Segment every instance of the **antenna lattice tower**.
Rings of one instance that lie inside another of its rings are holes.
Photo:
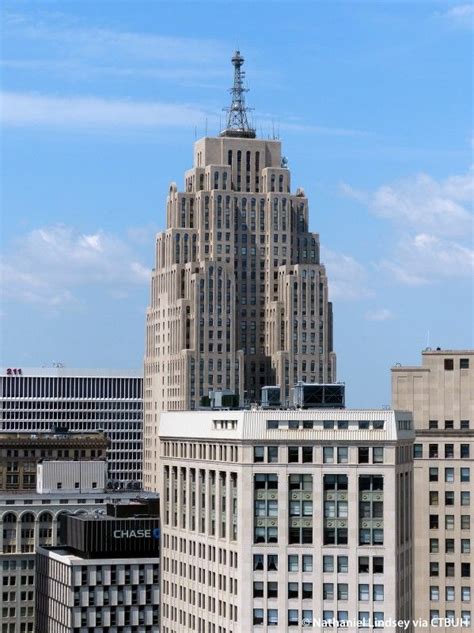
[[[241,56],[240,51],[236,51],[231,60],[234,67],[234,83],[230,91],[232,98],[231,107],[223,109],[227,112],[227,127],[221,132],[221,136],[233,137],[254,138],[256,137],[255,129],[250,126],[247,115],[250,110],[245,104],[245,92],[249,91],[244,86],[245,72],[241,69],[245,59]]]

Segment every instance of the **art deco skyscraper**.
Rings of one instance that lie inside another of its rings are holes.
[[[148,439],[154,434],[155,416],[160,410],[193,410],[210,390],[228,389],[239,395],[240,403],[259,400],[261,386],[280,385],[283,400],[288,398],[290,388],[299,380],[310,382],[333,382],[337,376],[332,341],[332,307],[329,301],[326,271],[320,262],[319,235],[308,231],[308,201],[302,188],[290,193],[290,174],[279,140],[258,139],[248,120],[242,71],[243,57],[237,51],[233,57],[234,83],[226,127],[219,136],[201,138],[194,145],[194,165],[185,175],[185,192],[180,192],[175,182],[170,185],[167,201],[167,229],[156,236],[156,264],[152,274],[151,299],[147,314],[145,372],[145,402]]]

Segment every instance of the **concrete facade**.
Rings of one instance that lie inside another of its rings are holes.
[[[271,411],[273,410],[162,413],[160,417],[161,468],[162,582],[162,633],[224,633],[319,630],[318,620],[365,621],[364,629],[373,630],[374,620],[412,619],[412,445],[414,436],[410,414],[386,410],[341,410]],[[355,633],[357,625],[343,629]],[[385,626],[385,631],[396,631],[394,626]]]
[[[195,143],[193,168],[185,174],[185,192],[180,192],[174,183],[170,187],[167,203],[167,229],[156,237],[156,265],[152,275],[150,306],[147,313],[145,370],[145,438],[146,486],[157,486],[154,472],[157,461],[157,414],[162,410],[189,410],[198,408],[201,398],[213,390],[229,390],[240,396],[240,403],[260,401],[260,388],[265,385],[281,385],[283,402],[288,400],[290,389],[299,379],[305,382],[333,382],[336,378],[336,362],[332,339],[332,306],[328,299],[328,287],[325,269],[320,260],[319,235],[308,231],[308,201],[303,191],[290,192],[290,172],[282,158],[280,141],[220,137],[201,139]]]
[[[422,352],[422,366],[397,366],[392,368],[392,406],[411,411],[414,419],[416,438],[414,448],[414,494],[417,501],[414,516],[414,617],[434,621],[433,630],[442,633],[453,630],[453,625],[444,624],[445,617],[459,627],[461,619],[468,628],[472,628],[474,557],[472,538],[473,513],[474,449],[474,350],[443,350],[439,349]]]

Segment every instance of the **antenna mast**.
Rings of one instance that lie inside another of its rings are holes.
[[[227,112],[227,124],[225,129],[221,131],[220,136],[230,137],[251,138],[256,138],[256,130],[250,126],[247,115],[250,110],[245,104],[245,94],[248,90],[244,85],[245,72],[241,69],[245,59],[240,55],[240,51],[236,51],[231,61],[234,66],[234,83],[230,91],[232,98],[231,107],[223,109]]]

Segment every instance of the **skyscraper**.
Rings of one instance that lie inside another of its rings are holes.
[[[308,201],[302,188],[291,194],[290,172],[278,139],[258,139],[248,120],[242,71],[243,57],[237,51],[233,57],[234,81],[226,128],[216,137],[204,137],[194,144],[194,166],[185,173],[185,190],[181,192],[175,183],[170,184],[167,202],[167,229],[156,236],[156,263],[152,275],[150,304],[147,313],[145,366],[145,419],[147,486],[151,483],[151,464],[156,462],[156,424],[159,411],[194,410],[209,392],[229,390],[239,396],[240,403],[258,401],[263,385],[280,385],[282,401],[288,400],[290,388],[298,381],[333,382],[336,377],[336,363],[332,338],[332,306],[328,299],[328,286],[325,268],[320,261],[319,235],[308,231]]]

